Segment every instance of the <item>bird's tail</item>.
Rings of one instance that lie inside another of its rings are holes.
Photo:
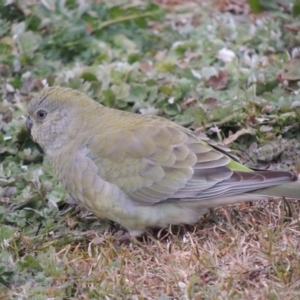
[[[287,183],[280,185],[271,187],[257,190],[251,192],[248,194],[260,195],[268,197],[283,197],[291,199],[300,199],[300,181],[296,181],[294,182]]]
[[[271,171],[268,170],[264,171],[254,171],[250,172],[238,171],[233,171],[232,176],[229,178],[202,192],[200,197],[204,199],[211,198],[240,195],[252,193],[259,195],[283,197],[284,196],[288,198],[300,198],[300,183],[297,176],[290,172],[282,171]],[[288,185],[288,189],[284,187]],[[293,190],[295,185],[295,192]]]

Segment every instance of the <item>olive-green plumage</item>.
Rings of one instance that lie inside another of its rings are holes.
[[[169,224],[188,223],[195,223],[208,208],[248,200],[265,198],[268,193],[273,196],[271,187],[296,181],[298,177],[289,172],[261,171],[253,171],[234,161],[228,156],[191,131],[163,118],[129,113],[105,107],[75,90],[58,87],[50,87],[45,89],[30,101],[28,109],[32,138],[42,147],[58,178],[72,197],[101,218],[107,218],[119,223],[129,230],[131,235],[139,235],[148,227],[164,227]],[[300,186],[297,181],[297,189],[282,189],[274,196],[282,196],[291,197],[300,197]],[[254,190],[260,190],[254,194],[248,193]]]

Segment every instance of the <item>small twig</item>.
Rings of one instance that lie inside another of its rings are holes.
[[[289,24],[284,24],[283,27],[288,30],[296,32],[299,32],[300,29],[299,28]]]
[[[104,22],[96,29],[91,32],[91,34],[95,34],[94,33],[101,30],[106,27],[110,26],[114,24],[121,23],[121,22],[133,20],[145,17],[149,17],[154,15],[158,13],[158,11],[154,11],[156,12],[148,12],[137,15],[135,15],[125,16],[120,18],[109,20]]]
[[[289,12],[290,12],[290,7],[281,1],[277,1],[276,4],[280,7]]]
[[[223,144],[226,146],[230,145],[232,143],[241,136],[247,134],[254,135],[255,133],[253,129],[249,128],[244,128],[238,131],[234,134],[233,134],[227,138],[223,140]]]

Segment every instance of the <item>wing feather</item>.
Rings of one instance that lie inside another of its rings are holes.
[[[133,201],[139,205],[151,205],[165,201],[199,201],[224,196],[240,194],[254,190],[292,181],[293,174],[284,171],[280,177],[278,172],[267,171],[243,172],[232,170],[228,165],[232,159],[223,151],[218,151],[218,147],[207,143],[190,131],[174,124],[158,118],[150,119],[137,124],[130,123],[130,129],[110,130],[101,134],[95,134],[87,146],[89,151],[88,155],[98,168],[98,174],[105,180],[116,185],[126,192]],[[133,122],[139,122],[139,117]]]
[[[89,156],[102,171],[100,172],[104,179],[119,186],[123,190],[137,203],[153,204],[170,199],[191,198],[208,189],[231,176],[232,172],[226,165],[230,160],[227,156],[215,150],[188,131],[180,127],[157,127],[145,125],[136,129],[105,133],[95,136],[88,145],[90,151]]]

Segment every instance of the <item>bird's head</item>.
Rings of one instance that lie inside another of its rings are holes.
[[[89,103],[97,103],[78,91],[67,88],[53,86],[44,89],[33,98],[32,98],[28,106],[28,116],[26,121],[26,125],[32,136],[33,140],[39,144],[43,149],[43,150],[60,148],[65,143],[74,136],[75,136],[80,129],[84,125],[80,117],[84,112]],[[76,126],[73,125],[77,122]]]

